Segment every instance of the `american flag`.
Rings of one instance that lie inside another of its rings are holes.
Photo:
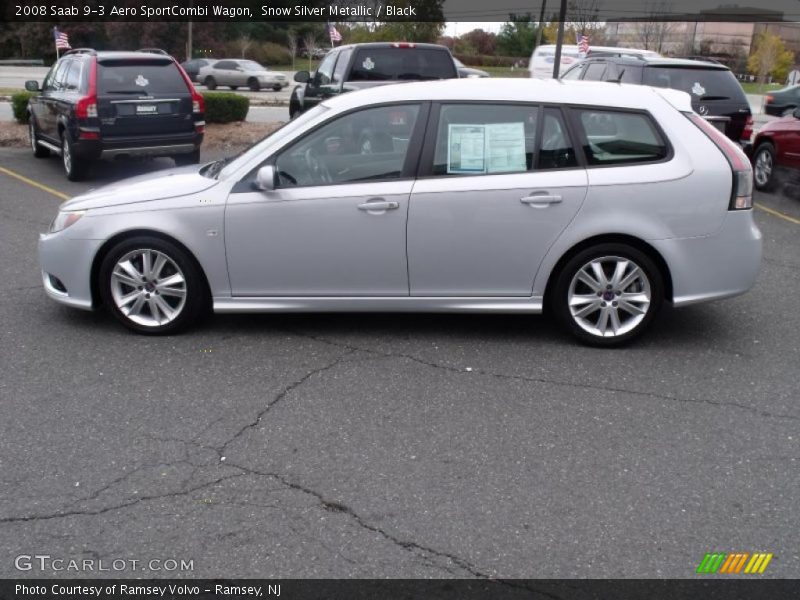
[[[583,34],[577,34],[577,40],[578,50],[580,55],[584,56],[588,55],[589,51],[589,37]]]
[[[330,39],[332,44],[335,42],[339,42],[342,40],[342,36],[338,31],[330,22],[327,26]]]
[[[71,47],[69,44],[68,36],[66,33],[58,31],[57,27],[53,27],[53,31],[55,42],[56,49],[59,50],[70,49]]]

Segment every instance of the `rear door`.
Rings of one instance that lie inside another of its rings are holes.
[[[194,129],[191,93],[178,68],[171,58],[154,55],[148,57],[100,59],[97,65],[97,86],[98,110],[103,138],[147,136],[191,133]]]
[[[550,246],[578,211],[586,195],[587,171],[579,166],[561,109],[530,104],[490,103],[441,104],[438,118],[429,129],[419,177],[413,188],[408,219],[408,256],[411,296],[530,296],[536,271]]]

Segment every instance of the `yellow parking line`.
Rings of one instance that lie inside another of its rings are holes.
[[[0,172],[17,179],[27,184],[49,193],[63,200],[68,200],[72,197],[50,187],[33,180],[4,167],[0,167]]]
[[[800,219],[795,218],[785,214],[773,209],[769,208],[758,203],[754,203],[755,207],[777,217],[798,225],[800,225]]]

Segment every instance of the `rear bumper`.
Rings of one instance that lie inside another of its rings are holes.
[[[118,156],[146,156],[153,157],[186,154],[199,150],[203,140],[203,134],[192,133],[164,136],[139,136],[109,137],[96,140],[77,140],[73,145],[73,152],[77,157],[91,160],[103,158],[114,158]]]
[[[711,236],[677,239],[655,240],[649,241],[666,261],[672,278],[673,305],[680,306],[739,295],[749,290],[754,284],[760,268],[762,252],[762,234],[754,222],[752,210],[742,211],[729,211],[720,230]]]

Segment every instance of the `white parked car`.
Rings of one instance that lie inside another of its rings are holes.
[[[278,92],[289,84],[287,77],[283,74],[270,70],[256,62],[251,60],[233,60],[225,59],[217,61],[210,65],[202,67],[197,74],[197,80],[211,91],[220,86],[227,86],[234,90],[240,87],[246,87],[253,91],[258,91],[263,88],[268,88]]]
[[[654,57],[660,56],[657,52],[642,49],[599,46],[592,46],[587,56],[580,56],[578,45],[562,45],[559,70],[561,74],[570,67],[584,58],[610,56],[631,56]],[[538,46],[532,53],[529,64],[530,77],[548,79],[553,77],[553,70],[555,62],[555,45],[548,44]]]
[[[208,307],[218,312],[344,311],[549,312],[580,340],[595,345],[615,345],[632,339],[650,324],[664,302],[679,306],[742,294],[754,284],[761,260],[761,236],[752,216],[752,170],[740,148],[691,110],[689,94],[675,90],[602,83],[488,79],[464,79],[378,87],[329,98],[233,159],[142,176],[95,190],[66,202],[38,244],[44,285],[50,298],[84,310],[103,305],[126,326],[141,333],[170,333],[187,326]]]

